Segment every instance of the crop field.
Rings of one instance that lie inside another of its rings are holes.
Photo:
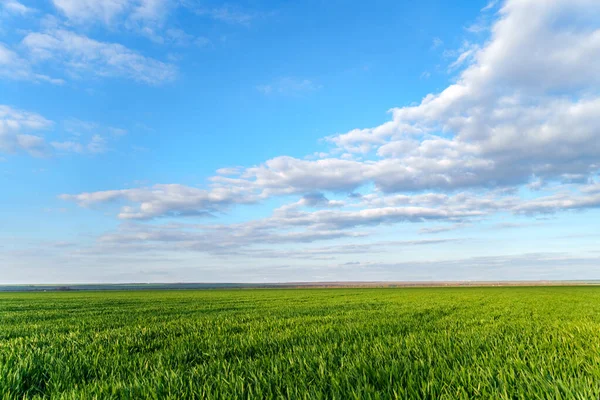
[[[318,399],[389,398],[460,399],[465,398],[514,399],[598,399],[600,395],[600,287],[494,287],[488,288],[336,289],[90,292],[0,293],[0,399],[44,398],[75,399],[287,398]]]

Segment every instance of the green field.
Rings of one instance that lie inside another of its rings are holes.
[[[0,398],[59,398],[78,399],[101,398],[308,398],[418,398],[441,399],[478,398],[532,398],[596,399],[600,398],[600,287],[510,287],[498,288],[326,289],[27,293],[0,293]]]

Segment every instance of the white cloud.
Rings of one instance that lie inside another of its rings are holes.
[[[165,31],[163,40],[161,41],[172,44],[176,46],[184,47],[191,46],[201,47],[205,47],[211,44],[210,38],[202,37],[197,37],[193,35],[187,33],[180,29],[170,28]]]
[[[79,119],[71,118],[63,122],[64,130],[74,136],[80,136],[97,130],[101,127],[97,123],[88,121],[84,121]]]
[[[443,233],[456,230],[466,226],[468,226],[468,224],[464,223],[456,223],[458,224],[454,224],[445,226],[438,226],[423,228],[419,229],[418,233],[421,234],[436,234]]]
[[[93,135],[90,141],[87,146],[87,150],[91,153],[101,153],[106,151],[106,141],[102,136],[95,134],[97,135]]]
[[[221,168],[216,171],[217,174],[222,175],[238,175],[240,172],[242,168],[240,167],[227,167],[225,168]]]
[[[575,210],[595,208],[600,208],[600,193],[596,193],[575,195],[572,193],[563,193],[565,192],[527,201],[513,207],[513,212],[521,214],[530,214],[553,213],[569,210]]]
[[[26,6],[19,2],[15,0],[3,0],[0,4],[0,9],[7,13],[15,15],[26,15],[35,12],[35,9]]]
[[[188,1],[183,1],[183,4],[192,10],[198,15],[205,16],[217,21],[235,25],[249,26],[253,20],[266,16],[265,14],[245,11],[238,7],[234,7],[229,5],[225,5],[217,7],[202,7],[194,4]]]
[[[105,127],[95,122],[81,120],[75,118],[71,118],[66,120],[62,123],[64,131],[75,137],[98,135],[98,137],[101,132],[103,136],[107,134],[114,137],[118,137],[126,135],[129,132],[125,129],[117,127]]]
[[[320,229],[338,230],[339,229],[349,229],[358,227],[375,226],[383,224],[391,224],[403,222],[421,222],[429,220],[441,220],[458,221],[469,218],[483,216],[484,212],[477,210],[456,210],[439,207],[427,207],[406,206],[402,207],[392,207],[368,208],[356,211],[321,210],[312,212],[299,212],[301,211],[286,212],[282,215],[277,214],[281,219],[285,218],[285,223],[294,226],[311,226]]]
[[[51,142],[51,146],[59,152],[64,153],[73,153],[86,154],[84,153],[93,154],[104,153],[107,149],[106,139],[99,135],[97,134],[92,136],[87,144],[83,144],[79,142],[72,141],[56,142]]]
[[[118,201],[124,201],[138,204],[137,209],[128,205],[122,207],[119,218],[126,219],[149,219],[164,216],[206,216],[223,209],[225,207],[235,204],[242,204],[255,202],[255,198],[246,194],[241,190],[234,188],[227,188],[208,190],[204,190],[176,184],[162,185],[158,184],[150,188],[131,189],[86,193],[75,195],[62,195],[61,199],[75,201],[80,205],[86,207],[99,203]]]
[[[0,152],[11,153],[19,151],[24,151],[34,156],[42,156],[46,154],[47,150],[47,144],[41,136],[31,134],[28,132],[42,131],[51,127],[53,123],[38,114],[16,109],[6,105],[0,105]]]
[[[80,24],[97,21],[109,25],[122,18],[132,21],[153,22],[162,20],[170,2],[167,0],[62,0],[53,0],[53,3],[60,12],[72,22]]]
[[[515,194],[493,191],[483,195],[469,192],[452,195],[437,193],[382,195],[373,193],[353,198],[347,202],[330,200],[321,194],[315,193],[303,196],[299,201],[277,208],[270,217],[230,225],[200,224],[124,225],[125,230],[106,234],[100,239],[100,243],[118,245],[110,251],[176,250],[197,251],[213,254],[234,255],[252,255],[248,251],[239,249],[250,246],[291,243],[308,243],[321,241],[376,236],[378,226],[402,223],[421,224],[427,222],[445,223],[450,225],[421,228],[420,234],[434,234],[459,229],[495,215],[535,215],[600,207],[600,190],[595,183],[579,187],[576,191],[557,186],[554,193],[529,200],[522,199]],[[85,208],[115,202],[121,207],[118,217],[125,220],[142,220],[160,217],[209,216],[224,210],[235,204],[252,203],[258,200],[243,190],[234,193],[214,189],[209,191],[177,185],[156,185],[150,188],[107,191],[60,196],[65,200],[75,201]]]
[[[600,100],[597,96],[600,80],[596,71],[600,69],[600,31],[596,17],[600,15],[600,4],[594,1],[576,1],[557,0],[542,3],[526,0],[507,2],[500,12],[500,18],[493,26],[491,39],[483,48],[468,47],[459,58],[458,62],[474,61],[461,74],[457,82],[438,94],[429,94],[419,105],[394,109],[392,121],[371,129],[356,130],[328,139],[346,151],[366,153],[377,147],[380,158],[394,157],[396,161],[376,161],[388,170],[377,183],[386,191],[402,191],[421,186],[413,183],[422,182],[443,189],[465,186],[527,183],[534,176],[557,180],[566,174],[588,175],[598,169],[597,159],[600,154]],[[421,133],[420,144],[416,148],[406,135]]]
[[[457,54],[457,58],[448,66],[448,71],[452,71],[458,68],[463,66],[471,61],[477,53],[479,49],[478,45],[465,42],[459,50],[455,52],[446,52],[446,56],[447,55]]]
[[[350,191],[363,184],[365,171],[363,163],[353,161],[331,158],[312,161],[298,159],[290,157],[276,157],[259,166],[248,168],[242,172],[241,178],[246,179],[249,184],[260,189],[264,189],[267,195],[276,194],[321,191]],[[233,183],[242,183],[235,180],[230,181],[225,178],[214,178],[216,182]]]
[[[483,12],[485,12],[490,10],[494,8],[498,4],[498,0],[491,0],[486,4],[487,5],[480,10]]]
[[[15,52],[2,43],[0,41],[0,78],[22,81],[28,81],[36,83],[41,82],[46,82],[58,85],[64,84],[64,80],[50,77],[46,75],[35,73],[28,61],[24,59]]]
[[[6,105],[0,105],[0,153],[15,153],[23,151],[33,156],[40,157],[54,156],[68,153],[91,154],[105,153],[108,149],[108,143],[105,137],[94,131],[106,131],[111,132],[117,128],[104,128],[98,124],[71,118],[63,123],[64,131],[71,136],[71,140],[53,140],[45,135],[40,134],[45,131],[52,131],[54,139],[58,136],[55,128],[55,123],[36,113],[17,109]],[[127,132],[119,128],[117,132]]]
[[[133,20],[154,21],[162,19],[167,10],[167,9],[172,2],[169,0],[137,0],[134,4],[132,15]]]
[[[130,2],[126,0],[108,0],[104,1],[84,0],[53,0],[54,5],[68,18],[77,22],[84,22],[97,19],[108,24],[118,15],[124,12]]]
[[[494,214],[530,215],[598,207],[600,202],[595,184],[588,184],[600,171],[600,52],[600,3],[594,0],[509,0],[502,7],[485,43],[465,45],[451,68],[461,69],[455,82],[439,93],[427,95],[419,104],[391,109],[391,120],[373,128],[358,129],[325,138],[333,149],[318,159],[280,156],[246,168],[222,169],[210,181],[210,189],[200,189],[177,185],[159,185],[149,188],[96,192],[62,196],[85,206],[115,201],[127,202],[118,214],[121,219],[146,219],[162,217],[213,214],[235,204],[250,203],[278,196],[296,195],[298,200],[275,210],[270,218],[224,227],[202,227],[226,242],[230,235],[240,240],[248,240],[246,235],[276,242],[339,238],[362,229],[395,223],[433,221],[447,222],[456,228]],[[258,87],[265,93],[296,93],[317,89],[312,81],[287,79]],[[358,190],[364,195],[344,201],[329,199]],[[518,191],[528,183],[539,191],[526,197]],[[421,233],[440,233],[446,228],[425,228]],[[203,250],[217,245],[210,241],[202,243]],[[176,230],[171,235],[188,233]]]
[[[484,32],[485,32],[489,29],[489,25],[485,19],[479,19],[473,23],[465,28],[465,30],[471,33],[478,34]]]
[[[61,152],[66,152],[83,153],[85,149],[85,146],[78,142],[70,141],[66,141],[64,142],[52,142],[51,145],[57,150]]]
[[[162,62],[152,58],[146,57],[120,44],[97,41],[70,31],[58,29],[40,33],[30,33],[23,39],[22,44],[27,50],[31,58],[40,63],[58,62],[68,73],[75,76],[84,74],[102,77],[117,77],[126,78],[149,84],[159,84],[174,79],[176,74],[176,67],[171,64]]]
[[[225,23],[248,26],[255,19],[264,15],[261,13],[244,11],[238,7],[227,5],[216,7],[209,7],[201,6],[194,1],[186,0],[51,0],[60,14],[68,20],[67,25],[76,27],[92,24],[101,24],[111,29],[126,30],[142,35],[156,43],[185,47],[189,46],[202,47],[208,46],[212,43],[210,39],[204,36],[196,36],[169,25],[169,18],[172,11],[184,8],[200,16],[205,16],[217,21]],[[50,26],[54,29],[59,28],[60,23]]]

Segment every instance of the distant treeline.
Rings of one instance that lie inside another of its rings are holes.
[[[55,291],[94,291],[117,290],[168,290],[199,289],[250,288],[255,288],[264,287],[264,285],[258,284],[220,283],[176,283],[174,284],[86,284],[64,285],[0,285],[0,292],[32,292]]]
[[[123,291],[146,290],[199,290],[222,289],[259,289],[324,288],[396,288],[419,287],[469,287],[492,286],[577,286],[600,285],[600,281],[481,281],[477,282],[473,281],[447,282],[301,282],[279,283],[159,283],[101,284],[43,285],[0,285],[0,292],[40,292],[49,291],[53,292],[66,291],[105,291],[118,290]]]

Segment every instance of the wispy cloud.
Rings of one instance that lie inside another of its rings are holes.
[[[418,233],[421,234],[437,234],[444,233],[460,229],[469,225],[470,224],[464,223],[457,223],[459,224],[455,224],[443,226],[439,226],[423,228],[419,229]]]
[[[73,23],[82,24],[93,22],[98,22],[109,25],[119,22],[127,21],[130,23],[142,22],[144,23],[162,21],[167,10],[172,3],[170,0],[105,0],[101,1],[95,0],[52,0],[54,5],[60,13]]]
[[[197,37],[193,35],[189,34],[182,30],[178,29],[170,28],[165,31],[164,38],[164,42],[172,44],[176,46],[184,47],[191,46],[201,47],[205,47],[211,44],[211,40],[205,37],[201,36]]]
[[[237,6],[229,5],[223,5],[215,7],[208,7],[189,0],[184,0],[182,4],[193,11],[197,15],[207,17],[213,20],[235,25],[249,26],[253,21],[262,18],[270,14],[256,11],[249,11]]]
[[[483,12],[485,12],[490,10],[496,7],[496,6],[499,2],[499,0],[491,0],[486,4],[487,5],[480,10]]]
[[[22,110],[16,109],[6,105],[0,105],[0,152],[13,153],[20,151],[24,151],[34,156],[39,157],[46,155],[48,147],[46,142],[42,136],[32,133],[43,131],[51,127],[54,123],[38,114]]]
[[[2,0],[0,3],[0,15],[2,12],[14,15],[28,15],[37,11],[33,8],[28,7],[21,3],[15,0]]]
[[[109,150],[107,135],[115,137],[121,136],[127,133],[126,129],[110,127],[104,127],[96,123],[74,119],[69,119],[58,125],[54,122],[36,113],[17,109],[6,105],[0,105],[0,153],[6,153],[10,154],[24,152],[36,157],[49,157],[71,153],[84,154],[96,154],[103,153]],[[65,140],[64,135],[70,137]],[[62,140],[57,139],[62,136]]]
[[[309,79],[300,79],[288,77],[280,78],[271,83],[257,86],[257,90],[267,95],[277,94],[292,95],[297,95],[316,91],[322,88],[322,86]]]
[[[115,77],[132,79],[139,82],[154,85],[173,80],[177,73],[177,68],[172,64],[163,62],[140,54],[120,44],[97,41],[76,33],[61,29],[37,33],[30,33],[23,39],[22,44],[27,50],[29,56],[38,63],[52,62],[57,63],[72,76],[80,76],[84,75],[100,77]]]
[[[479,49],[479,45],[465,41],[459,49],[455,50],[448,50],[444,51],[444,57],[455,58],[455,59],[448,67],[448,71],[453,71],[462,67],[469,64],[473,59]]]
[[[104,153],[107,149],[107,144],[106,139],[99,135],[96,134],[91,137],[87,143],[83,143],[74,141],[51,142],[51,146],[59,153],[67,153],[90,154],[95,154]]]
[[[253,14],[233,9],[230,7],[224,6],[222,7],[214,8],[207,11],[207,14],[211,16],[213,19],[229,23],[235,24],[248,25],[252,20],[256,18],[256,14]]]
[[[50,76],[34,72],[30,61],[23,58],[4,44],[0,42],[0,78],[11,80],[23,81],[27,81],[35,83],[45,82],[57,85],[65,84],[63,79],[50,77]]]

